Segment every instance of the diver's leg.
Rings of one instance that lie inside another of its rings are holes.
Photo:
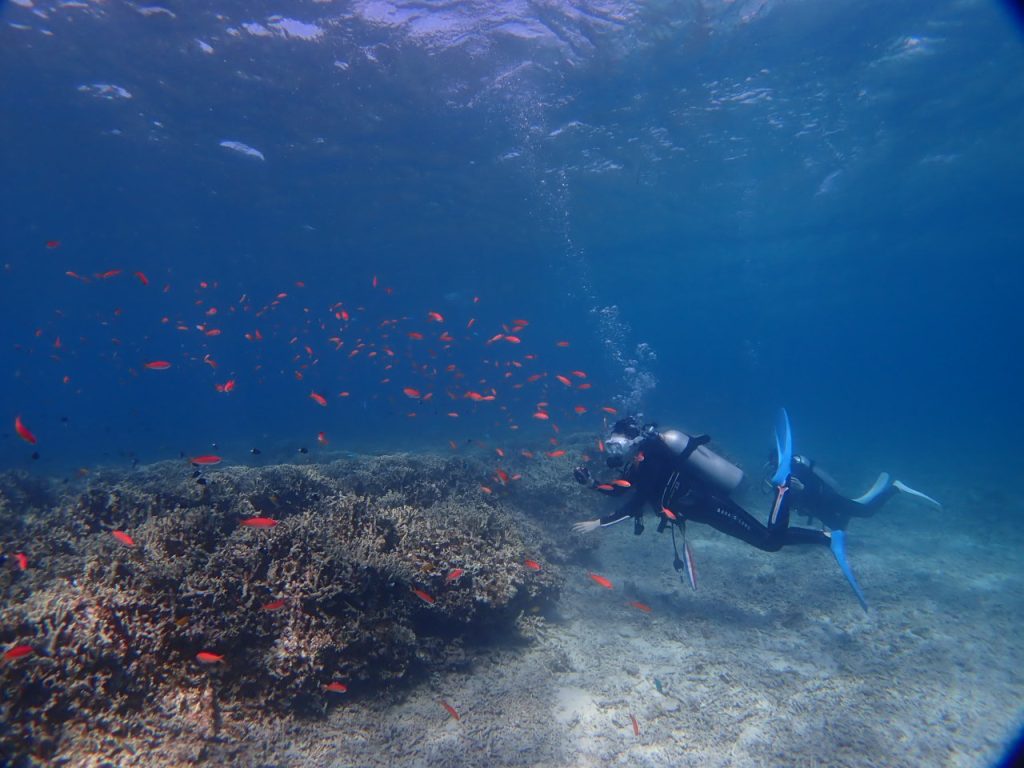
[[[800,544],[815,543],[829,545],[829,538],[824,532],[808,529],[788,527],[788,510],[784,504],[770,527],[761,523],[731,499],[712,497],[699,509],[688,513],[688,518],[693,521],[707,524],[721,532],[745,542],[761,550],[772,552],[777,551],[786,544]]]

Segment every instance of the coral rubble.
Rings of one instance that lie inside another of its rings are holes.
[[[571,543],[557,542],[516,505],[515,492],[481,493],[484,465],[461,458],[401,455],[370,458],[353,457],[322,465],[219,468],[205,473],[202,485],[181,462],[163,462],[126,475],[102,473],[77,486],[51,487],[20,474],[0,476],[0,545],[3,553],[28,552],[29,568],[0,568],[0,648],[30,644],[30,656],[0,661],[0,762],[10,764],[98,755],[124,766],[153,760],[132,759],[126,743],[170,750],[168,760],[192,760],[209,753],[210,744],[229,742],[245,719],[267,712],[314,715],[344,698],[324,686],[341,681],[347,697],[365,695],[446,665],[464,663],[472,644],[527,627],[556,600],[560,586],[557,562]],[[542,483],[522,492],[532,508],[543,498]],[[240,525],[253,516],[278,521],[267,528]],[[542,571],[524,568],[524,557],[546,560]],[[223,656],[222,662],[198,663],[200,651]],[[128,533],[134,547],[111,535],[114,529]]]

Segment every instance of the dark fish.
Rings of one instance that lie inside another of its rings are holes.
[[[258,448],[256,448],[255,447],[250,449],[250,453],[253,455],[260,455],[262,451]]]
[[[298,452],[302,454],[307,454],[309,450],[305,447],[299,447]]]
[[[201,477],[196,480],[197,484],[205,486],[207,483],[207,479],[203,477]]]

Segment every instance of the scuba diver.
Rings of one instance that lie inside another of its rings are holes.
[[[607,483],[596,481],[585,466],[574,469],[575,481],[611,496],[631,495],[628,501],[609,516],[575,523],[573,530],[582,534],[633,518],[635,535],[643,533],[643,508],[649,504],[659,516],[659,533],[671,524],[675,570],[685,570],[692,586],[696,590],[696,575],[691,551],[686,540],[686,521],[703,523],[765,551],[777,551],[786,545],[828,545],[865,611],[867,604],[845,556],[845,531],[838,526],[829,531],[789,526],[790,507],[798,496],[801,509],[812,516],[837,522],[846,521],[854,510],[846,505],[861,503],[869,515],[897,490],[928,498],[902,484],[890,483],[884,474],[875,488],[859,500],[844,499],[802,456],[794,460],[788,415],[782,410],[776,432],[776,469],[770,481],[776,493],[766,525],[761,523],[729,497],[743,480],[743,470],[707,448],[708,435],[694,436],[672,429],[659,431],[654,423],[641,426],[637,419],[630,417],[617,421],[604,445],[609,468],[621,468],[621,478]],[[683,559],[676,544],[676,527],[683,539]]]

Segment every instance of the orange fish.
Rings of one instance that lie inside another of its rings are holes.
[[[637,737],[639,737],[640,733],[638,722],[634,715],[631,713],[629,714],[634,734]]]
[[[117,540],[126,546],[131,547],[137,546],[131,536],[124,532],[119,530],[115,530],[111,533]]]
[[[283,598],[279,598],[262,605],[261,610],[269,612],[277,611],[286,605],[286,600]]]
[[[561,383],[566,386],[571,387],[572,384],[570,379],[563,375],[560,374],[555,376],[556,380],[557,380]]]
[[[485,485],[481,485],[480,487],[482,491],[486,494],[491,494],[494,492],[493,491],[490,487]]]
[[[603,411],[610,414],[616,414],[617,412],[618,411],[614,408],[609,406],[605,406],[600,409]]]
[[[326,398],[322,395],[315,392],[311,392],[309,396],[314,402],[323,407],[327,407],[327,402]]]
[[[425,602],[429,604],[435,604],[435,598],[425,591],[414,587],[412,591],[415,595]]]
[[[521,343],[521,339],[519,337],[512,335],[506,335],[504,338],[506,342],[510,343],[517,344]]]
[[[464,569],[456,568],[451,571],[446,577],[445,581],[449,583],[458,579],[464,574]]]
[[[587,378],[587,374],[583,371],[579,370],[574,370],[570,372],[572,373],[571,374],[579,378]]]
[[[449,704],[443,700],[439,700],[439,702],[450,715],[453,718],[457,721],[461,720],[458,712]]]
[[[676,514],[668,508],[663,506],[661,509],[661,513],[665,515],[669,520],[675,521],[677,518]]]
[[[435,322],[444,322],[443,316],[439,313],[435,311],[429,311],[427,314],[428,319]]]
[[[592,572],[588,572],[588,576],[601,586],[607,589],[612,589],[613,587],[612,582],[606,578]]]
[[[167,361],[158,360],[145,363],[143,367],[150,370],[166,370],[171,367],[171,363]]]
[[[549,414],[543,411],[538,411],[533,414],[533,419],[543,420],[547,420],[550,418]]]
[[[565,348],[570,346],[570,343],[567,341],[558,341],[557,343],[556,341],[556,346]]]
[[[329,444],[329,441],[323,431],[317,433],[317,437],[318,443],[325,446]]]
[[[629,606],[637,609],[645,613],[651,613],[652,610],[651,607],[641,602],[635,601],[631,601],[627,603]]]
[[[118,269],[112,269],[97,275],[98,278],[105,279],[109,279],[121,274],[122,270]]]
[[[332,681],[332,682],[323,686],[324,690],[329,692],[338,693],[343,693],[347,692],[347,686],[340,682],[336,681]]]
[[[605,484],[600,484],[594,487],[598,490],[605,491],[610,491],[614,490],[614,486],[610,484],[604,483]]]
[[[6,651],[3,655],[3,660],[13,660],[21,658],[34,652],[34,648],[29,645],[17,645]]]
[[[223,655],[218,654],[207,651],[200,651],[195,657],[201,664],[209,664],[220,663],[224,661]]]
[[[548,456],[554,458],[565,456],[567,451],[560,449],[559,450],[555,450],[547,453]]]
[[[403,387],[403,393],[408,397],[413,399],[417,399],[421,397],[420,391],[412,387]]]
[[[37,438],[23,423],[20,416],[16,416],[15,423],[15,430],[19,437],[28,443],[33,445],[37,443]]]
[[[410,339],[417,340],[422,340],[424,337],[422,333],[416,332],[410,332],[407,334]]]
[[[575,406],[574,410],[576,414],[582,414],[587,412],[587,408],[586,407],[581,405],[576,405],[578,406]]]
[[[524,566],[532,570],[537,571],[541,571],[541,565],[536,561],[527,558],[524,562]]]
[[[28,558],[23,552],[19,552],[14,555],[16,559],[18,564],[19,570],[23,571],[27,570],[28,566]]]
[[[617,479],[612,481],[612,484],[623,488],[627,488],[631,487],[631,483],[629,481],[622,479]]]
[[[253,517],[245,520],[241,521],[242,525],[250,527],[265,528],[271,528],[279,524],[279,521],[266,517]]]
[[[205,455],[193,457],[188,461],[193,465],[200,466],[206,466],[215,465],[221,463],[222,459],[220,456],[212,455]]]
[[[51,250],[58,248],[61,244],[59,240],[48,240],[45,244],[46,248]]]

